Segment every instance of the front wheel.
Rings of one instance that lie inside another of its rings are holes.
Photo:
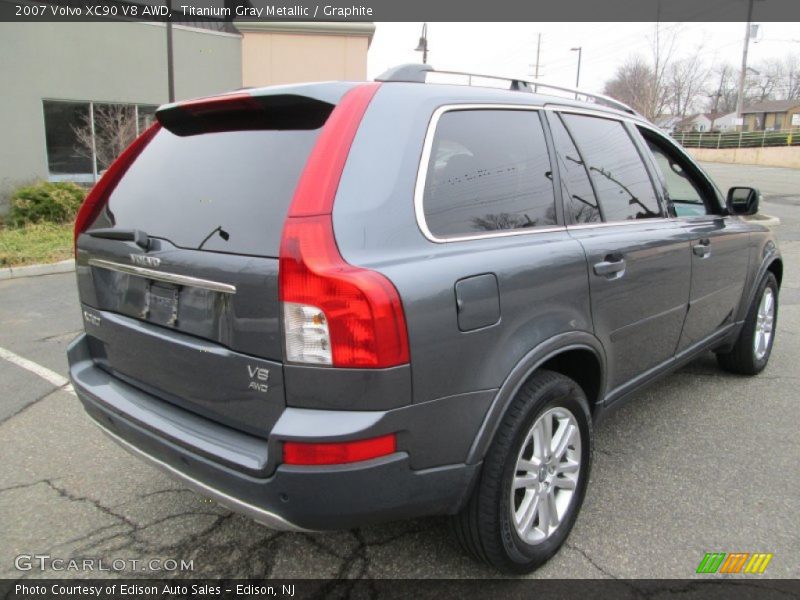
[[[507,573],[529,573],[555,554],[568,535],[575,521],[585,493],[592,455],[592,434],[590,416],[585,394],[577,383],[562,374],[543,370],[536,373],[520,390],[506,413],[485,459],[479,481],[465,508],[453,518],[453,529],[461,545],[475,557]]]
[[[760,373],[766,366],[770,356],[773,344],[778,311],[778,285],[774,274],[768,272],[761,281],[738,338],[730,352],[717,354],[718,363],[724,370],[734,373],[748,375],[754,375]]]

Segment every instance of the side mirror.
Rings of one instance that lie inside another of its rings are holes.
[[[757,213],[759,208],[760,193],[757,189],[749,187],[731,187],[728,192],[726,202],[726,206],[730,215],[753,215]]]

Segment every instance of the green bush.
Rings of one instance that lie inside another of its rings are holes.
[[[78,210],[87,193],[85,189],[73,183],[65,182],[56,183],[46,182],[40,182],[18,188],[11,196],[9,212],[5,220],[6,225],[16,227],[37,223],[65,223],[74,220]]]

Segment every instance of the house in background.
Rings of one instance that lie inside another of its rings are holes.
[[[322,22],[314,21],[290,23],[284,22],[236,21],[236,27],[242,35],[242,86],[253,87],[312,81],[341,80],[365,80],[367,71],[367,52],[375,30],[375,24],[366,22]]]
[[[663,115],[655,119],[655,125],[667,133],[671,134],[675,132],[675,127],[683,118],[679,116],[667,115]]]
[[[709,113],[707,116],[711,122],[710,127],[711,131],[725,132],[736,131],[738,126],[737,114],[735,111],[728,113]]]
[[[744,131],[768,131],[786,129],[800,130],[800,99],[793,100],[770,100],[746,106],[743,111],[744,123]]]
[[[99,22],[60,22],[0,23],[0,53],[8,59],[3,62],[3,92],[0,96],[0,215],[7,210],[7,198],[15,187],[34,180],[93,182],[106,166],[92,150],[103,112],[121,107],[132,116],[133,128],[139,132],[152,121],[157,106],[168,101],[166,26],[161,23],[107,21]],[[258,86],[316,80],[366,79],[367,52],[375,28],[373,23],[327,23],[319,22],[231,23],[207,21],[173,26],[175,96],[177,100],[213,94],[248,86]],[[90,143],[79,143],[77,131],[90,131]]]
[[[674,132],[707,132],[711,130],[711,119],[708,115],[700,113],[688,116],[675,123],[674,128]]]

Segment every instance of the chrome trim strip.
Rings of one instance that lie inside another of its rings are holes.
[[[651,224],[655,224],[667,222],[675,222],[675,219],[662,217],[660,218],[653,218],[634,220],[617,221],[594,223],[590,223],[572,224],[567,226],[567,230],[577,230],[599,228],[621,226],[644,225]]]
[[[633,115],[620,113],[614,113],[598,109],[575,107],[568,105],[562,105],[555,103],[548,103],[542,106],[543,110],[554,112],[559,112],[583,115],[619,121],[628,122],[635,124],[646,123],[643,119],[634,117]]]
[[[428,240],[437,243],[444,243],[513,236],[607,227],[640,225],[670,222],[675,222],[674,218],[664,217],[636,220],[580,224],[508,231],[443,238],[439,238],[430,231],[424,217],[423,196],[435,132],[440,118],[445,112],[461,110],[482,110],[487,109],[508,110],[549,111],[582,114],[631,123],[638,126],[643,126],[664,135],[657,127],[632,115],[624,115],[595,110],[550,104],[542,106],[496,103],[461,103],[441,106],[434,111],[427,129],[417,175],[414,196],[414,210],[419,229]]]
[[[423,199],[428,167],[432,150],[433,139],[438,122],[444,112],[463,110],[511,110],[540,111],[541,107],[522,104],[465,103],[467,104],[453,104],[441,106],[435,110],[429,123],[424,142],[423,149],[418,169],[414,195],[414,208],[416,220],[420,230],[429,241],[436,243],[445,243],[514,236],[567,231],[565,226],[544,227],[532,229],[523,229],[441,238],[432,233],[428,227],[424,217]]]
[[[212,499],[230,510],[244,515],[270,528],[283,531],[304,532],[311,531],[295,525],[282,517],[276,514],[231,496],[219,490],[193,478],[162,461],[143,451],[92,419],[99,429],[124,449],[135,456],[152,464],[183,483],[198,493]]]
[[[126,274],[144,277],[163,282],[206,289],[212,291],[229,294],[235,294],[237,290],[234,285],[167,272],[163,272],[127,264],[118,263],[101,259],[89,258],[88,265]]]

